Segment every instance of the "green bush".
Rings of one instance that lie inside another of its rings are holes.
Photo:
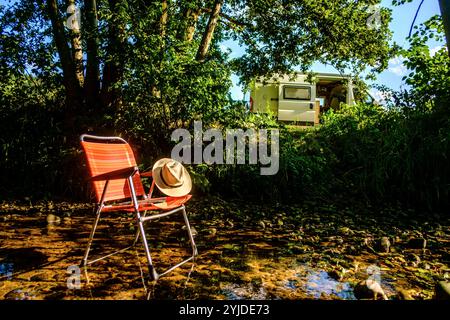
[[[449,117],[441,117],[435,113],[414,110],[388,109],[378,106],[363,104],[352,106],[343,105],[339,111],[329,111],[323,117],[321,127],[309,129],[298,129],[279,126],[280,134],[280,170],[275,176],[260,176],[259,165],[192,165],[191,169],[198,192],[215,192],[223,195],[268,201],[300,201],[308,197],[316,197],[325,199],[336,196],[352,199],[357,198],[370,202],[387,201],[400,201],[407,204],[428,209],[443,209],[448,208],[450,196],[450,124]],[[246,123],[253,115],[241,115],[239,123]]]
[[[266,201],[299,201],[306,196],[316,194],[324,191],[325,180],[332,174],[333,157],[328,157],[327,147],[320,144],[315,137],[315,131],[307,131],[289,128],[281,124],[271,114],[254,114],[247,111],[242,107],[235,106],[234,108],[223,110],[223,113],[219,113],[215,127],[224,128],[241,128],[245,130],[251,128],[256,130],[261,128],[276,129],[280,130],[280,139],[279,152],[280,160],[278,173],[270,176],[260,174],[260,164],[251,165],[247,164],[235,164],[191,165],[190,169],[198,184],[197,190],[202,191],[214,192],[229,196]]]
[[[450,123],[447,117],[443,117],[439,114],[417,110],[411,110],[407,112],[400,110],[387,110],[380,107],[367,105],[360,105],[353,107],[345,107],[337,113],[329,112],[324,118],[324,125],[318,133],[329,140],[334,154],[339,160],[339,164],[336,168],[345,184],[351,187],[348,191],[365,197],[369,199],[395,199],[404,201],[411,204],[421,204],[431,207],[448,205],[449,194],[450,168],[449,160],[450,152]]]

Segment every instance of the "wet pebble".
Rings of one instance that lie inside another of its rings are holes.
[[[391,252],[390,251],[391,244],[390,241],[388,237],[382,237],[380,241],[380,248],[383,252],[387,253]]]
[[[197,230],[193,227],[192,226],[190,227],[191,231],[193,237],[196,237],[198,234]],[[182,228],[182,230],[186,230],[186,226],[184,225]]]
[[[39,273],[35,275],[34,275],[29,278],[31,282],[32,281],[47,281],[53,278],[49,275],[44,273]]]
[[[48,224],[59,224],[61,222],[61,218],[53,214],[48,214],[46,219]]]
[[[401,288],[397,289],[397,298],[400,300],[414,300],[414,299],[409,291]]]
[[[434,298],[438,300],[450,300],[450,282],[448,281],[441,281],[436,284],[435,289]]]
[[[19,289],[14,289],[6,294],[4,297],[5,300],[30,300],[32,297],[29,293]]]
[[[388,299],[381,286],[378,282],[372,279],[369,279],[362,281],[357,284],[354,289],[354,294],[356,298],[360,300],[363,299],[376,299],[381,296],[384,300],[388,300]]]
[[[431,268],[430,264],[423,262],[422,262],[418,265],[420,265],[420,267],[426,270],[430,270]]]
[[[234,226],[234,223],[230,220],[226,220],[226,224],[231,228],[235,227]]]
[[[413,267],[418,267],[421,262],[421,261],[420,257],[417,254],[411,253],[406,256],[406,257],[409,262],[410,262]]]
[[[330,277],[331,278],[337,281],[340,281],[341,277],[341,272],[338,270],[333,270],[328,273]]]
[[[407,246],[412,249],[422,249],[426,248],[427,244],[427,240],[423,238],[413,238],[408,241]]]

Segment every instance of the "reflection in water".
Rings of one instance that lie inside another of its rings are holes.
[[[8,280],[11,280],[12,278],[14,268],[14,264],[12,263],[0,263],[0,279],[5,278]]]
[[[329,277],[328,273],[324,271],[313,271],[308,275],[305,286],[308,294],[313,296],[314,298],[319,299],[323,294],[328,295],[335,295],[341,299],[350,300],[356,300],[355,296],[353,294],[353,290],[349,283],[341,282],[335,280]]]
[[[272,287],[270,294],[267,291],[263,282],[259,284],[254,282],[241,284],[231,283],[227,283],[221,287],[221,293],[229,300],[253,299],[260,300],[268,299],[301,298],[311,299],[330,298],[336,298],[348,300],[354,300],[356,299],[353,293],[353,289],[348,282],[340,282],[331,278],[326,271],[314,269],[304,264],[289,264],[289,258],[280,263],[284,266],[282,272],[278,267],[271,269],[264,263],[260,263],[264,270],[269,271],[267,275],[261,275],[264,277],[266,284]]]

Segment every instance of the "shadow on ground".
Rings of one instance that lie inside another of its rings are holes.
[[[140,241],[136,247],[79,270],[79,290],[72,268],[78,265],[81,260],[93,219],[92,207],[86,204],[42,203],[32,205],[2,204],[0,216],[3,220],[0,232],[0,299],[20,300],[25,299],[339,299],[374,298],[370,295],[360,296],[357,289],[362,282],[374,275],[367,270],[376,267],[381,288],[389,299],[405,298],[422,299],[432,298],[435,281],[449,277],[449,248],[450,236],[448,219],[437,215],[414,215],[415,218],[399,209],[387,208],[381,214],[370,214],[371,208],[340,208],[324,205],[278,206],[268,209],[261,206],[246,204],[232,205],[220,199],[207,199],[200,202],[192,201],[188,208],[191,215],[191,223],[197,231],[196,240],[200,254],[194,264],[188,263],[154,283],[147,280],[146,262]],[[183,224],[181,216],[174,220],[162,219],[147,225],[147,232],[156,267],[161,271],[180,261],[190,253],[185,230],[180,229]],[[113,251],[132,243],[136,229],[129,214],[106,214],[100,223],[92,251],[92,256]],[[49,213],[60,217],[59,223],[47,223]],[[381,240],[389,239],[389,247]]]

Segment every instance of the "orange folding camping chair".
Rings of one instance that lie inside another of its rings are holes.
[[[86,158],[89,176],[97,202],[96,207],[96,216],[91,231],[82,263],[85,266],[131,248],[136,244],[140,235],[144,247],[149,269],[150,279],[155,280],[187,262],[194,259],[198,255],[184,204],[191,198],[190,194],[180,197],[166,197],[152,198],[155,182],[154,178],[148,194],[146,194],[140,177],[151,177],[153,172],[140,173],[137,166],[133,152],[129,144],[123,139],[119,137],[103,137],[83,134],[80,139],[82,147]],[[144,228],[144,222],[168,216],[181,211],[183,216],[192,250],[191,256],[161,273],[156,272],[152,259]],[[134,242],[129,246],[120,250],[92,260],[88,261],[89,252],[101,213],[114,211],[134,212],[138,228]],[[159,211],[157,213],[146,216],[147,211]]]

